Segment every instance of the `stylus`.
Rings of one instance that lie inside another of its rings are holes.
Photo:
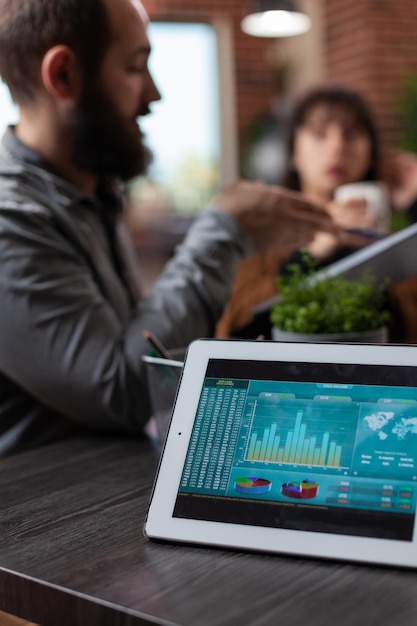
[[[344,230],[345,232],[350,234],[359,235],[373,240],[377,240],[382,238],[382,235],[379,234],[373,231],[365,229],[353,228],[345,228]]]
[[[158,353],[162,357],[166,359],[173,360],[174,358],[161,342],[150,330],[144,329],[143,331],[143,335],[149,342],[152,346]]]

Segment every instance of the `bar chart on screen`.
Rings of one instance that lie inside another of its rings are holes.
[[[345,469],[349,467],[354,443],[351,434],[352,419],[348,419],[346,410],[334,410],[330,413],[328,409],[323,412],[323,407],[314,407],[310,406],[305,409],[299,408],[295,410],[290,408],[286,410],[281,405],[279,413],[276,417],[267,419],[265,413],[265,406],[261,406],[259,415],[255,410],[248,434],[244,458],[247,461],[267,463],[314,466],[324,468],[332,468]],[[357,424],[354,418],[353,423]]]

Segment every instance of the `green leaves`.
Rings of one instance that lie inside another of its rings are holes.
[[[373,330],[386,324],[391,316],[386,308],[386,292],[388,281],[376,287],[375,279],[369,272],[365,272],[359,281],[350,281],[341,276],[333,277],[327,276],[317,281],[317,263],[305,252],[303,256],[303,268],[297,264],[289,265],[289,274],[278,277],[277,282],[281,298],[274,306],[271,312],[271,323],[284,331],[303,333],[335,333]],[[307,273],[304,267],[307,266]]]

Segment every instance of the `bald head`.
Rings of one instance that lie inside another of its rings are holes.
[[[102,0],[104,6],[107,14],[109,27],[111,32],[112,43],[124,38],[128,29],[131,30],[135,29],[137,39],[142,41],[147,40],[147,36],[146,32],[149,21],[145,8],[139,0]]]
[[[137,11],[141,18],[145,25],[146,24],[147,24],[149,20],[147,13],[144,7],[140,1],[138,0],[131,0],[132,4]]]

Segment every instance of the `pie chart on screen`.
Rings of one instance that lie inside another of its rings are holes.
[[[260,477],[250,476],[246,477],[241,477],[237,478],[234,484],[234,490],[239,493],[247,495],[258,495],[267,493],[271,490],[272,484],[269,480],[264,479]]]

